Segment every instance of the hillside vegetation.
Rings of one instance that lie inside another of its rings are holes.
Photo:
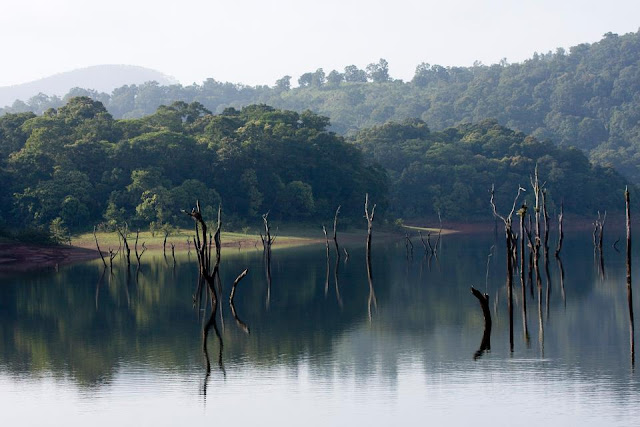
[[[258,104],[238,110],[230,108],[215,116],[199,103],[163,105],[153,114],[139,119],[114,120],[102,104],[87,97],[77,97],[58,109],[49,109],[41,117],[30,113],[8,114],[0,118],[0,225],[6,228],[35,228],[63,236],[66,229],[87,230],[100,223],[110,228],[126,222],[132,227],[157,229],[168,226],[191,226],[190,218],[180,212],[200,200],[207,218],[214,219],[217,206],[222,203],[228,229],[260,224],[260,215],[267,212],[278,221],[310,222],[316,226],[331,219],[337,206],[342,204],[341,219],[361,224],[364,195],[367,191],[378,206],[376,219],[436,217],[438,211],[447,219],[471,221],[491,219],[488,190],[495,184],[498,203],[508,207],[519,185],[526,186],[537,163],[545,180],[551,207],[564,199],[566,211],[585,216],[594,215],[597,210],[620,209],[625,179],[611,168],[591,165],[582,151],[557,147],[488,121],[433,132],[419,119],[364,129],[348,140],[327,130],[329,119],[308,111],[299,113]]]
[[[359,217],[366,191],[383,207],[387,192],[386,175],[382,168],[366,165],[360,151],[341,137],[325,130],[329,120],[310,112],[299,114],[262,105],[244,107],[241,111],[229,109],[219,115],[212,115],[199,104],[176,103],[169,107],[160,107],[155,114],[136,120],[114,120],[101,103],[86,97],[79,97],[57,110],[51,109],[39,117],[31,113],[9,114],[0,118],[0,216],[6,226],[50,227],[56,232],[61,227],[80,229],[102,222],[110,226],[127,222],[130,226],[159,228],[166,224],[190,226],[192,222],[180,209],[191,209],[199,199],[208,219],[214,219],[219,202],[223,202],[226,225],[241,225],[249,219],[259,221],[260,215],[267,212],[277,220],[305,220],[318,217],[329,218],[341,203],[345,215]]]
[[[300,112],[308,109],[330,118],[333,130],[343,135],[352,134],[359,129],[387,122],[418,118],[426,122],[431,129],[440,130],[463,123],[494,119],[500,124],[544,140],[548,139],[560,147],[575,147],[585,152],[591,160],[602,165],[611,165],[640,184],[640,32],[620,36],[608,33],[598,43],[577,45],[569,49],[535,55],[522,63],[509,64],[505,61],[489,66],[478,64],[471,67],[446,67],[424,63],[418,65],[412,81],[404,82],[392,79],[386,60],[371,64],[363,70],[351,65],[340,71],[326,72],[320,69],[303,74],[298,80],[298,88],[292,88],[291,77],[285,76],[272,87],[222,83],[209,78],[200,85],[182,86],[178,85],[162,86],[156,83],[120,87],[108,95],[76,88],[63,100],[40,96],[6,109],[5,113],[32,110],[41,115],[48,107],[59,107],[72,96],[86,95],[102,102],[115,118],[143,117],[154,113],[159,105],[169,105],[175,101],[198,102],[211,111],[221,113],[227,108],[262,103]]]
[[[575,148],[562,148],[501,126],[497,122],[489,120],[474,124],[466,124],[432,133],[423,121],[415,119],[400,123],[392,122],[359,131],[353,139],[368,160],[379,163],[387,171],[390,181],[390,204],[393,215],[405,218],[435,217],[439,211],[444,218],[465,221],[492,218],[489,203],[489,191],[494,184],[497,204],[508,212],[519,186],[530,190],[530,178],[537,166],[547,192],[548,207],[551,212],[558,212],[562,202],[566,211],[582,216],[596,215],[597,210],[619,210],[624,207],[622,195],[626,180],[611,168],[591,164],[583,153]],[[535,205],[531,195],[526,199],[530,207]]]

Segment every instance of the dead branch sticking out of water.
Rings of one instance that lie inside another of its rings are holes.
[[[138,229],[136,233],[136,237],[134,246],[135,254],[137,261],[137,270],[139,270],[141,266],[141,258],[147,248],[146,247],[145,242],[142,243],[142,250],[139,254],[138,249],[139,229]]]
[[[367,221],[367,230],[366,253],[367,272],[369,285],[368,310],[369,322],[372,318],[372,303],[377,310],[377,302],[373,286],[371,258],[372,225],[374,218],[376,205],[375,203],[369,213],[369,197],[367,192],[365,199],[364,209],[365,211],[365,217]]]
[[[530,339],[529,334],[527,320],[526,290],[525,267],[525,243],[524,245],[525,237],[525,225],[524,225],[527,207],[524,203],[517,213],[519,217],[520,235],[520,275],[521,287],[522,309],[522,315],[524,339],[526,344],[529,344]]]
[[[232,289],[231,291],[229,300],[230,304],[233,304],[235,295],[236,288],[238,284],[248,273],[248,269],[246,269],[241,273],[240,273],[234,281],[232,285]]]
[[[506,243],[507,292],[508,300],[509,324],[510,350],[513,351],[513,282],[512,247],[513,243],[512,238],[512,217],[515,211],[518,200],[522,192],[527,190],[519,186],[518,190],[513,202],[512,209],[506,217],[498,214],[494,199],[494,186],[492,186],[491,191],[490,203],[493,211],[494,217],[499,218],[503,221],[505,229]]]
[[[98,252],[101,258],[105,268],[106,270],[107,265],[105,259],[99,246],[97,237],[96,232],[96,227],[94,226],[93,230],[93,234]]]
[[[484,318],[484,328],[482,340],[479,349],[475,352],[474,356],[474,360],[475,360],[482,356],[485,351],[489,351],[491,346],[490,341],[492,327],[492,323],[490,310],[489,305],[489,296],[487,292],[483,294],[479,291],[473,287],[471,287],[471,292],[478,300],[482,309]]]
[[[598,210],[598,216],[594,223],[593,239],[594,245],[594,254],[598,259],[598,269],[602,280],[606,279],[605,278],[605,266],[604,259],[603,242],[604,228],[606,221],[606,211],[605,211],[603,217]]]
[[[530,181],[534,194],[535,204],[534,208],[535,220],[535,235],[531,245],[533,253],[533,267],[536,277],[536,283],[538,302],[538,308],[539,342],[542,352],[544,347],[544,327],[542,305],[542,283],[539,266],[539,261],[541,241],[540,226],[540,212],[541,214],[540,199],[542,190],[545,184],[540,185],[538,173],[538,167],[536,163],[534,175],[530,177]]]
[[[440,210],[438,208],[437,215],[438,213],[439,224],[439,228],[438,235],[434,248],[436,255],[440,248],[441,238],[443,228]]]
[[[326,277],[324,291],[325,297],[327,296],[328,292],[329,283],[330,263],[330,253],[328,235],[326,229],[326,228],[323,224],[322,228],[325,236],[326,252]]]
[[[541,194],[542,202],[542,210],[544,222],[544,237],[543,244],[544,262],[546,282],[546,315],[547,321],[549,320],[550,306],[550,300],[552,289],[552,283],[549,268],[549,245],[548,245],[550,225],[550,218],[548,214],[546,199],[546,189],[543,189]]]
[[[337,238],[337,222],[338,216],[340,212],[341,206],[339,205],[335,213],[333,225],[333,238],[335,246],[337,257],[339,260],[340,256],[340,252],[338,243]]]
[[[631,235],[630,201],[628,188],[626,188],[624,193],[626,208],[626,276],[627,292],[629,313],[630,335],[630,347],[631,363],[633,367],[635,363],[635,352],[634,329],[633,299],[632,294],[631,262],[631,250],[632,246]]]
[[[114,259],[118,254],[120,250],[120,248],[114,252],[110,247],[108,249],[110,262],[109,265],[110,270],[111,274],[113,271],[113,261]]]
[[[126,253],[127,267],[130,267],[130,248],[128,244],[127,238],[128,232],[128,226],[126,222],[123,228],[117,227],[117,231],[123,242]]]
[[[560,213],[558,217],[558,231],[559,233],[557,245],[555,252],[555,257],[558,258],[562,247],[564,237],[563,228],[563,202],[562,200],[560,209]]]
[[[560,275],[560,281],[561,295],[563,300],[563,304],[566,310],[566,297],[564,283],[564,279],[565,275],[562,261],[560,256],[556,256],[556,260],[557,262]]]
[[[164,231],[163,248],[163,254],[166,258],[166,245],[167,239],[169,235],[169,231],[165,229]]]
[[[271,231],[268,219],[269,212],[262,215],[263,223],[265,231],[264,237],[260,231],[260,235],[263,247],[263,259],[265,266],[265,272],[267,284],[267,288],[266,307],[268,310],[270,303],[270,294],[272,281],[271,272],[271,247],[275,240],[275,235],[273,238],[271,235]]]
[[[549,244],[548,246],[549,237],[550,223],[550,219],[547,208],[546,197],[546,189],[542,189],[541,195],[542,201],[542,210],[544,222],[544,237],[543,246],[546,260],[547,258],[548,260]]]
[[[232,288],[229,300],[231,311],[236,323],[240,329],[244,332],[248,334],[250,333],[249,327],[238,317],[235,307],[234,300],[236,288],[238,284],[248,273],[248,269],[246,269],[233,281]]]
[[[210,369],[207,347],[207,339],[209,330],[213,327],[219,342],[219,364],[220,368],[224,373],[224,368],[222,362],[222,356],[223,342],[217,324],[216,319],[221,292],[221,285],[219,281],[220,247],[221,213],[221,206],[218,210],[218,220],[216,232],[214,236],[216,247],[216,261],[212,271],[210,264],[210,247],[207,246],[207,226],[202,216],[199,200],[191,212],[181,211],[194,219],[195,229],[194,247],[198,255],[199,274],[204,280],[207,286],[211,300],[211,304],[212,310],[209,318],[203,329],[203,350],[207,363],[207,373]]]

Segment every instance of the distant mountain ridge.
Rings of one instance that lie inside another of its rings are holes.
[[[177,79],[155,70],[139,66],[107,64],[87,67],[60,73],[30,82],[16,85],[0,87],[0,106],[10,106],[17,100],[25,101],[41,93],[51,96],[57,96],[62,97],[73,88],[78,87],[85,89],[92,89],[99,92],[110,93],[115,89],[124,85],[140,84],[151,81],[155,81],[162,85],[178,84]]]

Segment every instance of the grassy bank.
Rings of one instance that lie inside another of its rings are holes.
[[[259,235],[248,233],[222,231],[221,236],[222,247],[249,248],[261,247],[261,239]],[[177,229],[167,237],[166,246],[169,251],[173,242],[177,250],[187,250],[190,245],[193,249],[194,229]],[[299,234],[296,230],[291,230],[285,235],[277,235],[277,246],[289,246],[313,243],[317,241],[309,231],[300,230]],[[149,231],[140,231],[138,239],[139,248],[143,242],[149,250],[159,250],[163,249],[164,234],[157,232],[153,234]],[[97,232],[96,236],[101,249],[105,253],[109,248],[114,249],[120,247],[120,238],[116,232]],[[83,233],[71,237],[71,244],[78,247],[96,249],[93,233]],[[136,232],[130,232],[127,238],[130,247],[133,251],[136,237]]]

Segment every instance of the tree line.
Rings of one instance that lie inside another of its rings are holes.
[[[154,114],[138,119],[114,119],[101,102],[78,96],[59,109],[48,109],[41,117],[29,112],[0,116],[0,226],[5,229],[32,228],[60,234],[60,230],[86,230],[99,223],[112,228],[126,222],[131,227],[158,229],[165,227],[192,225],[180,209],[189,209],[198,198],[207,218],[214,218],[218,205],[222,202],[230,229],[259,224],[261,215],[268,212],[273,220],[315,223],[332,217],[337,206],[342,205],[341,218],[361,219],[363,194],[369,193],[383,218],[426,219],[441,215],[450,220],[473,221],[490,219],[487,206],[487,190],[495,183],[497,200],[510,198],[514,185],[528,182],[528,176],[537,164],[547,180],[550,207],[564,201],[565,211],[586,216],[617,207],[617,193],[624,187],[625,179],[612,168],[592,164],[580,150],[563,148],[499,125],[496,121],[466,124],[435,133],[420,118],[367,128],[346,139],[328,130],[329,118],[307,111],[300,113],[259,104],[213,114],[201,104],[179,102],[159,107]]]
[[[251,86],[207,80],[201,84],[162,86],[152,82],[141,85],[124,86],[107,94],[76,88],[62,99],[41,94],[25,102],[19,101],[0,111],[4,114],[31,111],[40,114],[52,107],[58,108],[75,96],[88,96],[103,103],[115,118],[137,118],[153,114],[160,105],[169,105],[175,101],[198,102],[212,112],[221,113],[228,107],[240,108],[247,105],[264,103],[275,107],[301,112],[308,109],[331,118],[331,130],[344,135],[351,135],[361,128],[418,117],[437,131],[464,123],[495,119],[502,125],[544,140],[548,139],[562,147],[573,146],[582,150],[597,164],[613,166],[636,182],[640,182],[640,121],[638,115],[640,99],[640,32],[621,35],[606,33],[598,43],[579,45],[533,56],[521,63],[510,64],[505,60],[489,66],[477,63],[470,67],[447,67],[425,63],[419,64],[411,81],[403,82],[390,76],[388,63],[383,58],[362,69],[354,65],[326,73],[321,69],[304,73],[298,80],[298,87],[292,88],[290,76],[284,76],[272,86]]]
[[[303,221],[332,213],[341,203],[344,211],[359,214],[362,195],[369,191],[383,201],[387,193],[387,179],[384,170],[366,162],[360,151],[341,137],[326,130],[328,119],[310,112],[297,113],[260,105],[248,106],[240,110],[230,108],[218,115],[213,115],[199,103],[176,102],[169,106],[161,106],[154,114],[139,119],[115,120],[100,102],[87,97],[76,97],[60,108],[47,110],[41,117],[30,113],[8,114],[0,118],[0,216],[5,228],[17,227],[81,229],[100,222],[110,227],[126,222],[131,226],[157,229],[167,225],[192,226],[180,209],[190,209],[197,198],[210,219],[221,202],[224,206],[228,224],[239,226],[268,211],[274,219]]]

